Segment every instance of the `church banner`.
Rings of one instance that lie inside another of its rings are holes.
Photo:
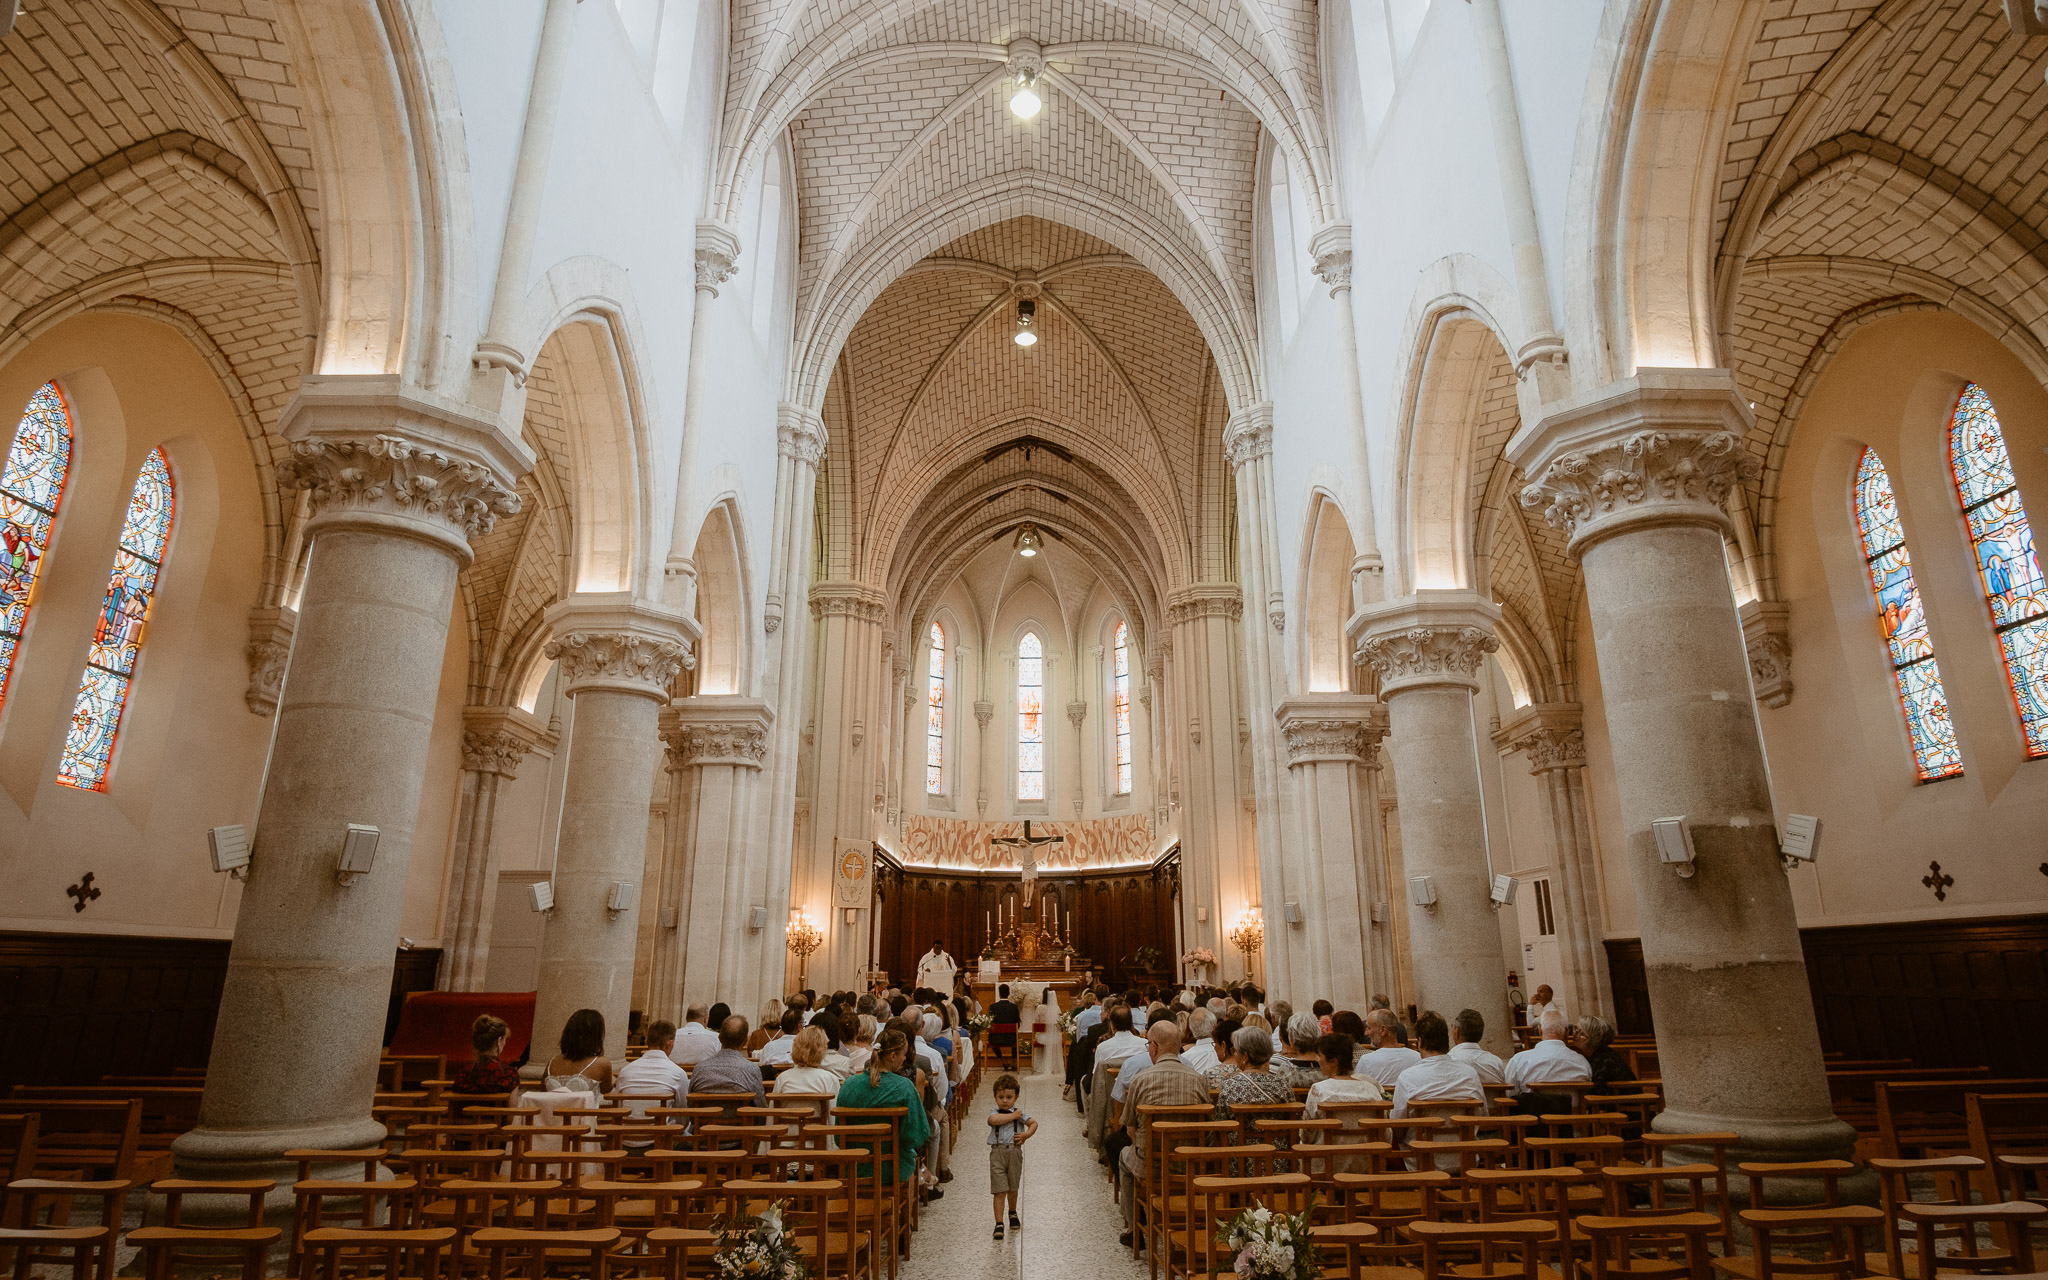
[[[867,909],[871,903],[873,861],[871,841],[839,836],[835,841],[835,906]]]

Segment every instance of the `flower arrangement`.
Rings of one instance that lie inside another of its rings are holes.
[[[1064,1033],[1070,1040],[1078,1037],[1077,1022],[1081,1010],[1077,1007],[1062,1011],[1059,1016],[1059,1023]]]
[[[1206,947],[1197,947],[1181,955],[1180,960],[1183,965],[1193,967],[1208,967],[1216,964],[1217,958],[1213,950]]]
[[[795,1245],[783,1232],[782,1213],[787,1201],[776,1201],[758,1216],[744,1215],[721,1221],[714,1259],[715,1275],[721,1280],[808,1280],[811,1272]]]
[[[1233,1272],[1244,1280],[1315,1280],[1320,1273],[1311,1233],[1311,1216],[1315,1207],[1312,1201],[1307,1210],[1298,1215],[1276,1214],[1261,1204],[1238,1213],[1217,1240],[1235,1253]]]
[[[978,1036],[989,1030],[995,1024],[992,1015],[984,1013],[970,1016],[965,1023],[969,1031]]]

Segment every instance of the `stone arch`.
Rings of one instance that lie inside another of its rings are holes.
[[[1593,285],[1566,298],[1576,382],[1595,385],[1630,376],[1638,366],[1719,367],[1721,354],[1713,319],[1713,230],[1721,155],[1748,56],[1767,8],[1753,5],[1667,3],[1662,0],[1608,0],[1581,114],[1575,153],[1588,161],[1575,167],[1565,233],[1565,260],[1592,264]]]
[[[1350,574],[1358,553],[1350,527],[1336,499],[1326,492],[1317,492],[1312,499],[1307,538],[1303,548],[1300,592],[1304,625],[1299,628],[1299,669],[1302,682],[1308,692],[1343,692],[1351,690],[1351,656],[1345,628],[1354,605]]]
[[[581,310],[550,333],[535,359],[536,367],[544,362],[560,388],[560,412],[568,463],[569,504],[574,528],[569,589],[575,592],[600,593],[644,589],[649,559],[648,503],[645,488],[650,448],[641,391],[615,323],[616,314]]]
[[[714,503],[701,528],[691,554],[697,580],[695,613],[702,630],[698,644],[695,680],[697,694],[744,694],[753,684],[752,610],[740,516],[736,497],[728,495]]]
[[[1492,361],[1508,359],[1500,334],[1483,316],[1453,305],[1435,314],[1423,335],[1421,353],[1412,368],[1406,411],[1401,416],[1398,445],[1402,549],[1399,555],[1401,591],[1474,587],[1474,522],[1470,492],[1481,394]]]

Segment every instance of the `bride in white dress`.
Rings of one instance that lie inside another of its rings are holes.
[[[1033,1016],[1037,1048],[1034,1066],[1035,1074],[1065,1076],[1065,1067],[1061,1053],[1062,1039],[1060,1025],[1060,1011],[1055,990],[1048,985],[1042,991],[1041,999]]]

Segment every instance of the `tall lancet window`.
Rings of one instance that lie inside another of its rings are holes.
[[[934,622],[929,633],[930,646],[928,663],[926,780],[928,794],[936,795],[944,793],[944,735],[946,700],[945,634],[941,626]]]
[[[1919,777],[1925,782],[1962,774],[1960,754],[1926,620],[1926,612],[1916,584],[1894,493],[1885,468],[1874,449],[1865,447],[1855,479],[1856,513],[1882,634],[1885,639]]]
[[[1044,800],[1044,661],[1041,641],[1035,632],[1027,632],[1019,642],[1017,704],[1018,718],[1017,795],[1018,800]]]
[[[1114,637],[1114,660],[1113,695],[1115,723],[1116,796],[1130,795],[1132,788],[1132,760],[1129,658],[1127,623],[1119,622]]]
[[[45,385],[32,395],[20,420],[0,478],[0,706],[4,706],[15,656],[23,636],[71,459],[72,434],[68,408],[54,383]]]
[[[1948,450],[1951,472],[1968,527],[2009,684],[2022,722],[2028,757],[2048,756],[2048,584],[2044,582],[2030,527],[1995,409],[1983,388],[1971,383],[1961,391],[1949,425]]]
[[[120,542],[61,759],[58,782],[82,789],[105,790],[111,759],[153,603],[174,514],[174,487],[166,456],[159,447],[145,460],[129,502]]]

